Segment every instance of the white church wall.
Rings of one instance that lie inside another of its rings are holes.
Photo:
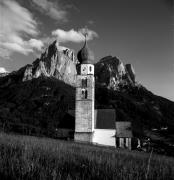
[[[94,131],[93,138],[93,142],[96,143],[103,145],[114,146],[116,146],[115,134],[115,130],[105,129],[95,129]]]

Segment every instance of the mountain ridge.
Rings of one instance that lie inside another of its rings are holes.
[[[75,87],[76,80],[76,76],[78,72],[78,65],[79,63],[77,59],[75,58],[74,51],[66,47],[60,46],[57,41],[55,41],[47,47],[45,51],[41,54],[40,58],[37,58],[32,64],[28,64],[16,71],[7,74],[2,76],[10,75],[9,76],[17,74],[21,76],[22,81],[26,81],[43,76],[46,77],[55,77],[56,79],[64,81],[66,83]],[[117,89],[118,84],[122,83],[135,85],[136,80],[135,79],[135,72],[132,65],[128,64],[124,65],[118,58],[110,56],[106,56],[93,65],[95,65],[95,76],[96,82],[101,84],[105,82],[108,89]],[[107,77],[110,80],[106,80]]]

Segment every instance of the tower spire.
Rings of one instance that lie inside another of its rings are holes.
[[[84,36],[85,40],[84,46],[88,45],[87,44],[88,29],[86,25],[85,28],[83,30],[82,35]]]
[[[87,27],[85,27],[82,32],[83,37],[84,35],[85,41],[83,48],[78,52],[77,57],[80,63],[83,64],[93,64],[94,59],[94,55],[92,51],[88,48],[87,41],[88,31]]]
[[[84,37],[85,35],[85,43],[87,43],[88,30],[87,26],[85,26]]]

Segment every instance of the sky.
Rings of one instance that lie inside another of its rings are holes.
[[[27,64],[31,64],[51,42],[57,39],[60,45],[68,47],[72,49],[77,53],[79,49],[83,46],[84,38],[82,34],[84,31],[84,27],[88,27],[88,45],[95,55],[95,63],[103,57],[110,55],[115,56],[121,60],[125,64],[130,63],[133,65],[136,75],[136,80],[145,86],[149,90],[156,94],[174,101],[174,15],[173,0],[85,0],[0,0],[0,72],[10,71],[14,71]]]

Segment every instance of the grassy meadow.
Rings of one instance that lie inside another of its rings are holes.
[[[56,140],[47,138],[41,138],[29,136],[15,135],[11,135],[0,133],[0,179],[7,179],[18,180],[23,179],[27,180],[32,179],[38,179],[42,180],[46,179],[59,180],[84,180],[88,179],[99,180],[121,180],[139,180],[148,179],[167,180],[174,179],[174,158],[152,154],[148,176],[146,177],[149,155],[147,153],[123,150],[119,149],[96,146],[65,141]]]

